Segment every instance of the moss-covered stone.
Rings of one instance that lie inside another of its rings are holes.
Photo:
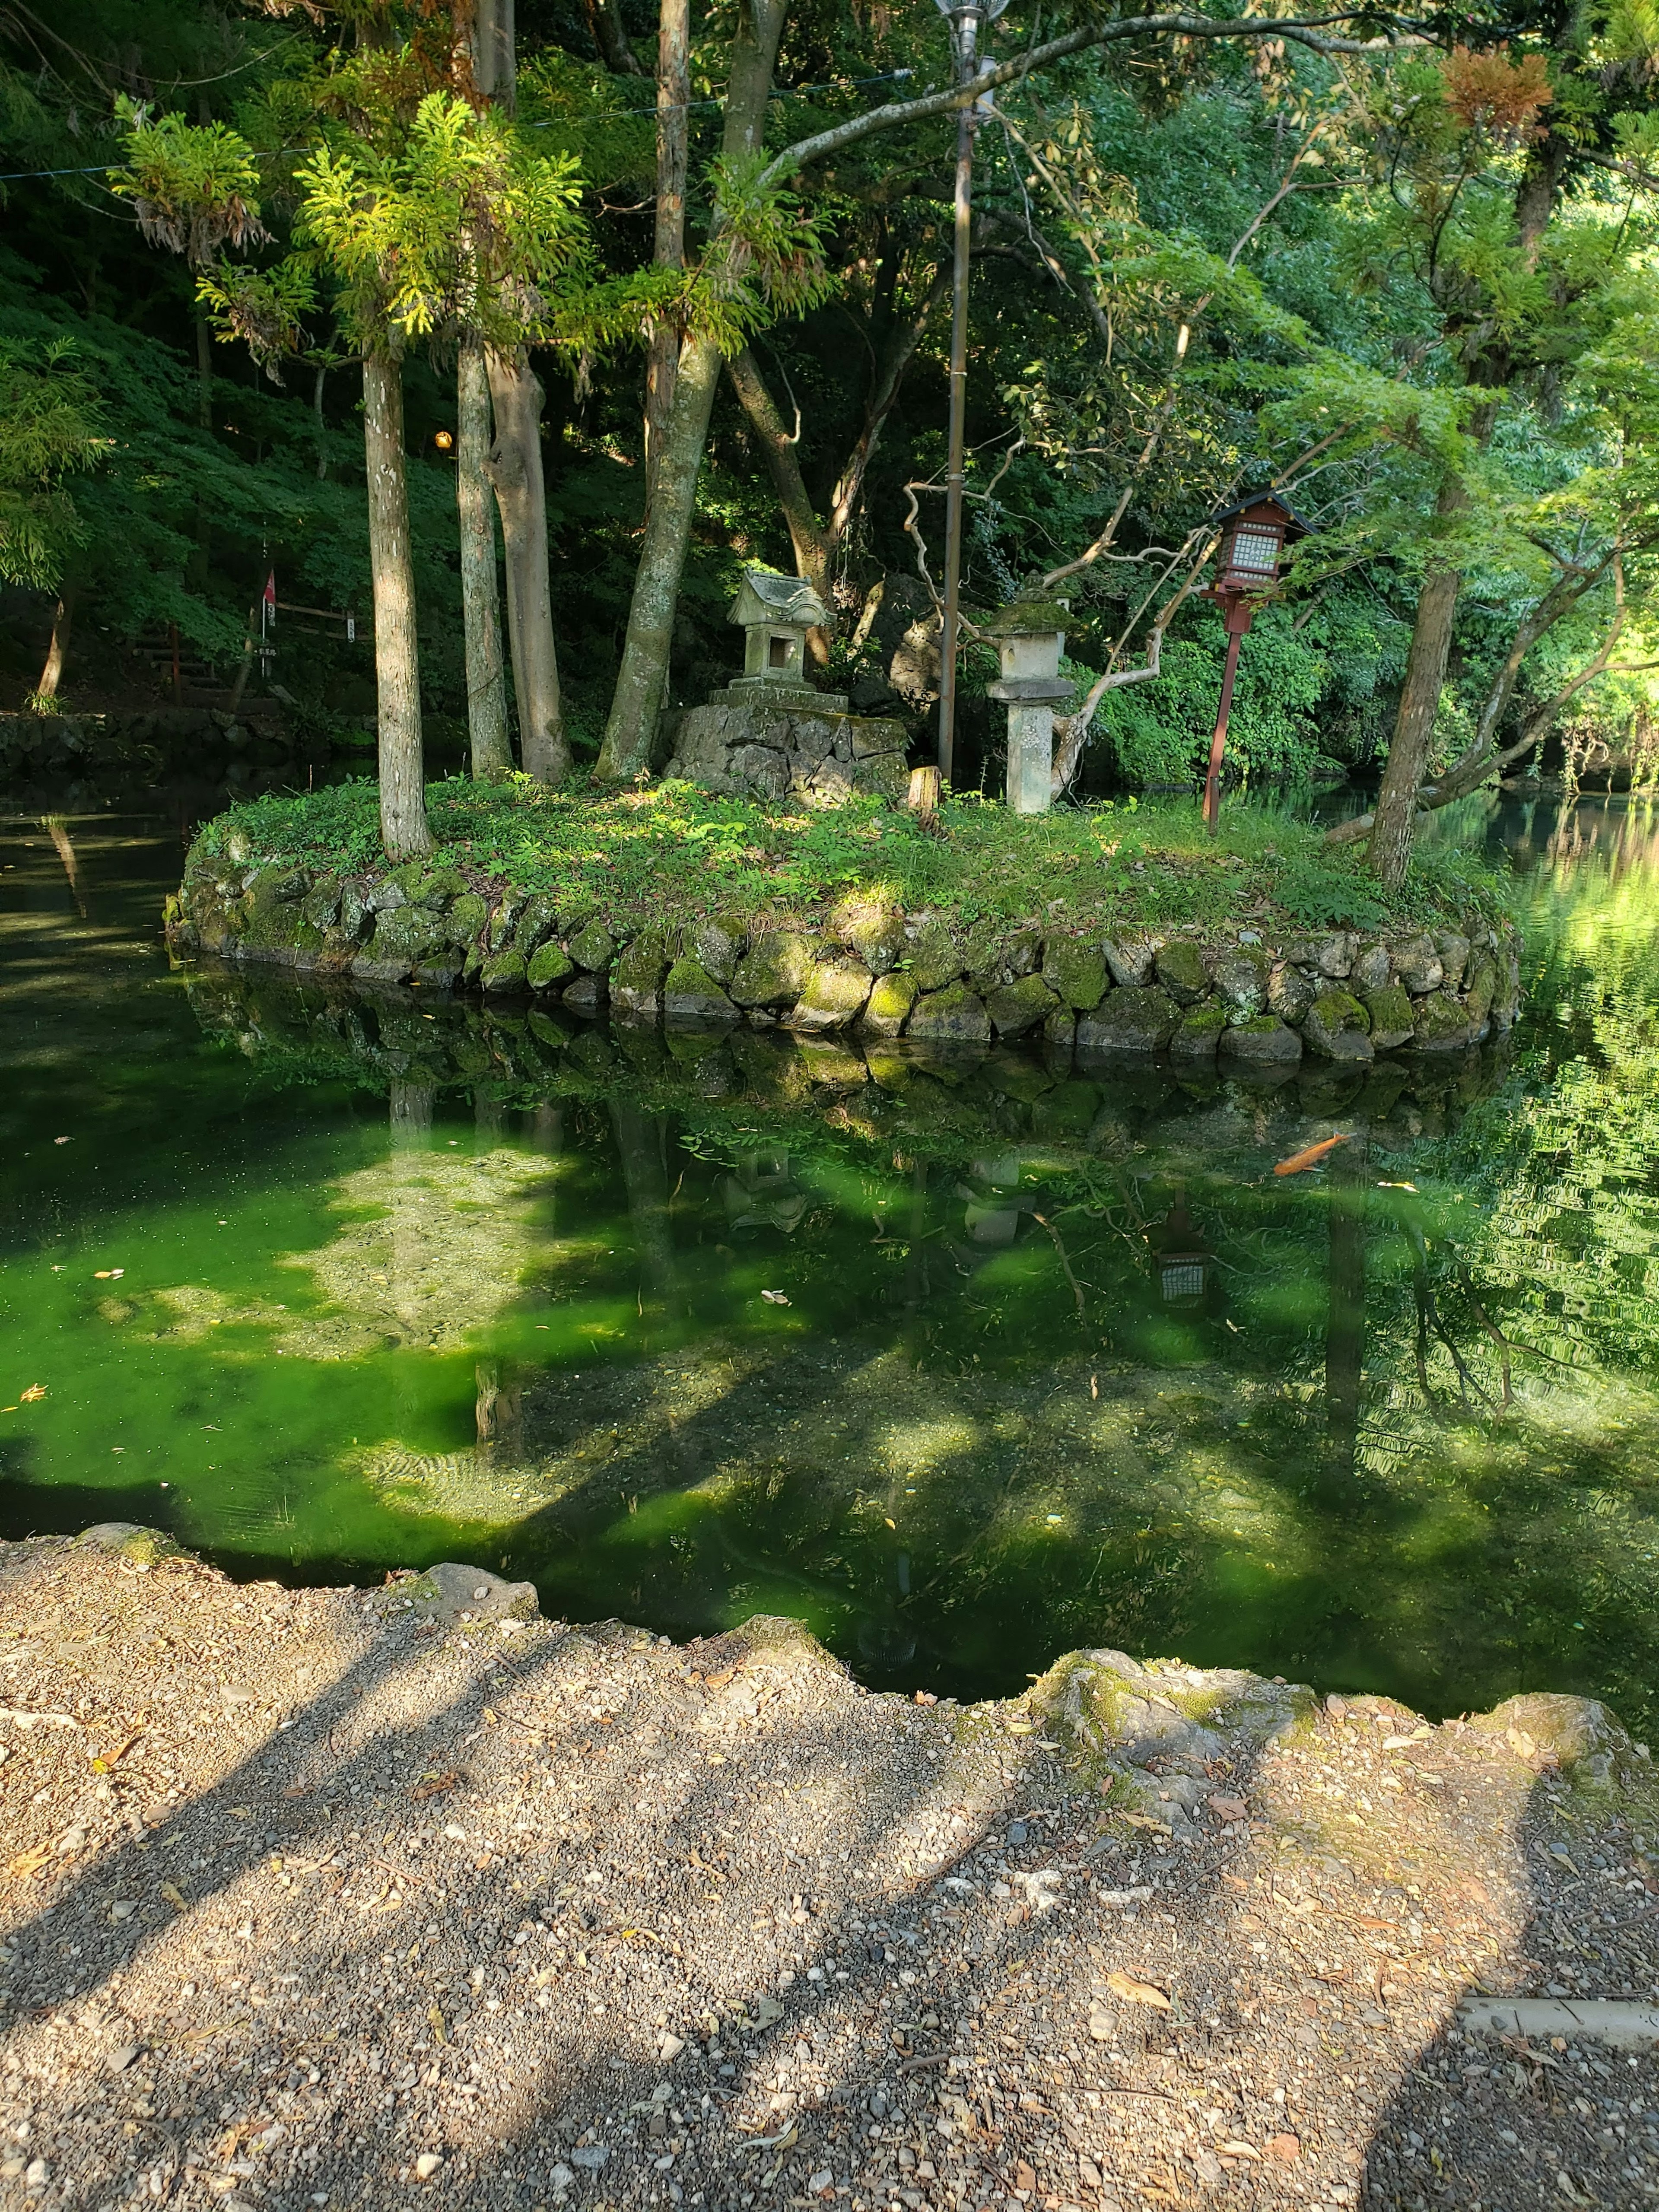
[[[1219,1039],[1229,1025],[1225,1008],[1212,1000],[1191,1008],[1183,1014],[1169,1043],[1171,1058],[1187,1060],[1206,1060],[1214,1057]]]
[[[557,989],[577,972],[575,964],[556,940],[541,944],[529,958],[526,969],[526,981],[531,989],[540,992]]]
[[[480,985],[487,994],[509,994],[527,990],[526,963],[522,953],[512,947],[490,956],[481,964]]]
[[[369,957],[380,962],[404,961],[410,965],[443,948],[449,941],[441,919],[422,907],[407,905],[376,915],[373,935],[364,950]]]
[[[1051,1053],[1068,1057],[1074,1049],[1079,1016],[1062,1001],[1046,1017],[1042,1025],[1042,1035],[1045,1045]]]
[[[1375,1050],[1386,1052],[1398,1048],[1411,1039],[1414,1029],[1411,999],[1402,985],[1395,981],[1366,992],[1364,1000],[1370,1024],[1371,1039]]]
[[[619,1013],[636,1015],[654,1015],[661,1011],[663,983],[676,956],[675,933],[665,927],[653,927],[641,932],[617,957],[610,976],[611,1003]]]
[[[1212,974],[1214,992],[1230,1021],[1237,1022],[1256,1018],[1267,1009],[1270,968],[1266,957],[1253,948],[1242,946],[1223,951],[1212,963]]]
[[[910,1013],[905,1034],[915,1041],[956,1043],[988,1043],[991,1032],[990,1017],[982,1000],[961,983],[951,983],[938,990],[918,996]]]
[[[575,965],[591,975],[607,974],[617,953],[616,942],[611,932],[595,919],[587,922],[566,941],[566,949]]]
[[[1169,993],[1157,987],[1128,987],[1109,992],[1095,1012],[1079,1019],[1076,1046],[1079,1054],[1107,1055],[1152,1054],[1168,1045],[1179,1020],[1179,1011]]]
[[[146,1526],[118,1521],[96,1524],[88,1528],[76,1540],[79,1546],[114,1553],[144,1571],[170,1560],[191,1556],[167,1534]]]
[[[850,948],[872,975],[890,972],[906,951],[903,914],[892,902],[864,896],[842,898],[831,912],[828,927],[838,941]]]
[[[563,1003],[577,1013],[591,1016],[601,1012],[608,1002],[607,979],[603,972],[580,973],[563,992]]]
[[[1108,988],[1109,979],[1104,954],[1098,946],[1066,937],[1050,937],[1045,944],[1042,969],[1042,979],[1062,1004],[1075,1012],[1090,1012],[1097,1007]]]
[[[425,860],[412,860],[391,872],[391,880],[398,885],[409,902],[440,912],[468,890],[465,878],[454,868],[435,868]]]
[[[307,921],[319,932],[326,932],[338,922],[341,905],[341,885],[338,878],[328,876],[319,879],[307,895],[301,908]]]
[[[963,975],[965,965],[961,951],[943,927],[935,921],[909,937],[906,963],[920,994],[939,992]]]
[[[1154,957],[1154,969],[1158,982],[1180,1006],[1193,1006],[1208,995],[1210,986],[1209,968],[1199,946],[1186,939],[1178,939],[1160,948]]]
[[[1322,1057],[1338,1062],[1369,1061],[1374,1055],[1370,1016],[1364,1004],[1349,991],[1331,988],[1320,993],[1304,1020],[1301,1031],[1306,1047]]]
[[[1019,980],[992,989],[987,995],[985,1003],[991,1024],[1000,1036],[1012,1037],[1023,1035],[1055,1010],[1058,1000],[1040,974],[1028,973]]]
[[[905,970],[880,975],[876,980],[859,1021],[861,1030],[880,1036],[896,1036],[902,1030],[918,994],[914,975]]]
[[[1416,933],[1393,939],[1389,948],[1393,970],[1408,993],[1415,997],[1440,988],[1444,979],[1444,970],[1432,938],[1425,933]]]
[[[1468,1013],[1455,996],[1445,989],[1426,994],[1413,1000],[1413,1046],[1421,1051],[1449,1051],[1465,1048],[1474,1040]]]
[[[512,944],[528,961],[555,933],[557,922],[556,901],[550,895],[538,894],[526,900],[513,931]]]
[[[452,941],[463,945],[476,943],[481,939],[489,921],[489,908],[483,898],[476,893],[468,891],[457,897],[447,909],[447,920]]]
[[[1462,997],[1472,1030],[1478,1034],[1483,1032],[1498,989],[1499,975],[1497,963],[1489,951],[1482,949],[1473,955],[1465,976]]]
[[[693,925],[689,933],[689,950],[692,957],[720,986],[723,994],[730,984],[746,942],[746,927],[736,918],[717,915],[707,917]]]
[[[795,1002],[805,988],[816,963],[817,947],[811,939],[797,932],[781,931],[757,934],[735,969],[727,991],[735,1003],[743,1006],[780,1006]]]
[[[669,968],[663,984],[662,1001],[665,1020],[672,1024],[729,1024],[738,1018],[738,1011],[716,977],[699,960],[684,954]]]
[[[1223,1056],[1243,1066],[1291,1066],[1299,1062],[1304,1054],[1301,1036],[1270,1012],[1225,1028],[1218,1043]]]
[[[815,963],[793,1007],[782,1018],[785,1027],[807,1032],[836,1030],[844,1028],[858,1018],[868,1000],[874,979],[861,963],[849,960],[823,960]]]
[[[1317,985],[1302,969],[1287,960],[1273,966],[1268,986],[1267,1008],[1283,1022],[1299,1026],[1317,996]]]

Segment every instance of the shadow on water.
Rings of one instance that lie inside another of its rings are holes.
[[[800,1616],[870,1681],[977,1693],[1014,1687],[1068,1646],[1101,1642],[1384,1692],[1443,1712],[1539,1685],[1595,1691],[1642,1721],[1659,1656],[1659,1550],[1650,1484],[1656,1309],[1646,1284],[1658,1089],[1654,836],[1637,811],[1606,804],[1565,816],[1505,807],[1456,827],[1515,848],[1534,972],[1529,1015],[1510,1052],[1303,1072],[1276,1087],[1053,1065],[1026,1053],[945,1062],[752,1031],[688,1035],[572,1025],[543,1012],[319,988],[252,969],[168,975],[154,946],[152,893],[177,871],[177,842],[74,822],[75,885],[48,832],[33,824],[9,877],[7,1094],[6,1318],[21,1386],[47,1395],[0,1418],[0,1511],[12,1533],[118,1516],[158,1522],[234,1571],[319,1581],[456,1556],[534,1579],[550,1610],[705,1633],[762,1609]],[[1276,1161],[1339,1130],[1348,1139],[1316,1173],[1275,1179]]]

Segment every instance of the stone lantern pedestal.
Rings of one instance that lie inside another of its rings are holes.
[[[1005,702],[1007,709],[1006,802],[1014,812],[1031,815],[1049,811],[1052,802],[1054,712],[1056,705],[1073,697],[1073,686],[1060,676],[1060,660],[1069,622],[1069,608],[1059,600],[1029,599],[1014,602],[981,626],[981,634],[998,645],[1001,672],[1000,679],[988,686],[988,695]]]

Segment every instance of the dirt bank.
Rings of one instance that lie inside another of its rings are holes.
[[[968,1708],[866,1694],[791,1625],[767,1620],[681,1649],[615,1623],[575,1630],[535,1615],[533,1592],[457,1568],[371,1592],[240,1587],[146,1541],[0,1547],[0,2206],[319,2205],[825,2206],[832,2212],[1205,2206],[1631,2205],[1659,2193],[1659,2077],[1651,2047],[1480,2033],[1457,2018],[1472,1991],[1650,2000],[1659,1992],[1659,1882],[1644,1857],[1655,1820],[1645,1758],[1595,1706],[1540,1698],[1434,1729],[1379,1700],[1329,1701],[1260,1678],[1074,1654],[1018,1701]]]

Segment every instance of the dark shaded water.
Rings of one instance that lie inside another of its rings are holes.
[[[1109,1081],[1013,1054],[942,1066],[744,1032],[728,1041],[564,1028],[542,1015],[301,988],[270,975],[168,970],[156,917],[180,867],[184,821],[159,815],[0,822],[0,1528],[10,1535],[117,1517],[161,1524],[238,1573],[337,1580],[453,1556],[534,1578],[550,1612],[629,1617],[683,1635],[768,1610],[799,1614],[868,1680],[974,1693],[1009,1688],[1082,1642],[1391,1692],[1443,1712],[1530,1686],[1589,1689],[1644,1717],[1659,1645],[1656,1528],[1659,828],[1639,805],[1472,809],[1453,831],[1503,842],[1522,875],[1531,972],[1528,1018],[1505,1051],[1340,1080],[1316,1068],[1270,1090],[1146,1073]],[[1354,1135],[1320,1174],[1275,1180],[1273,1162],[1336,1128]]]

